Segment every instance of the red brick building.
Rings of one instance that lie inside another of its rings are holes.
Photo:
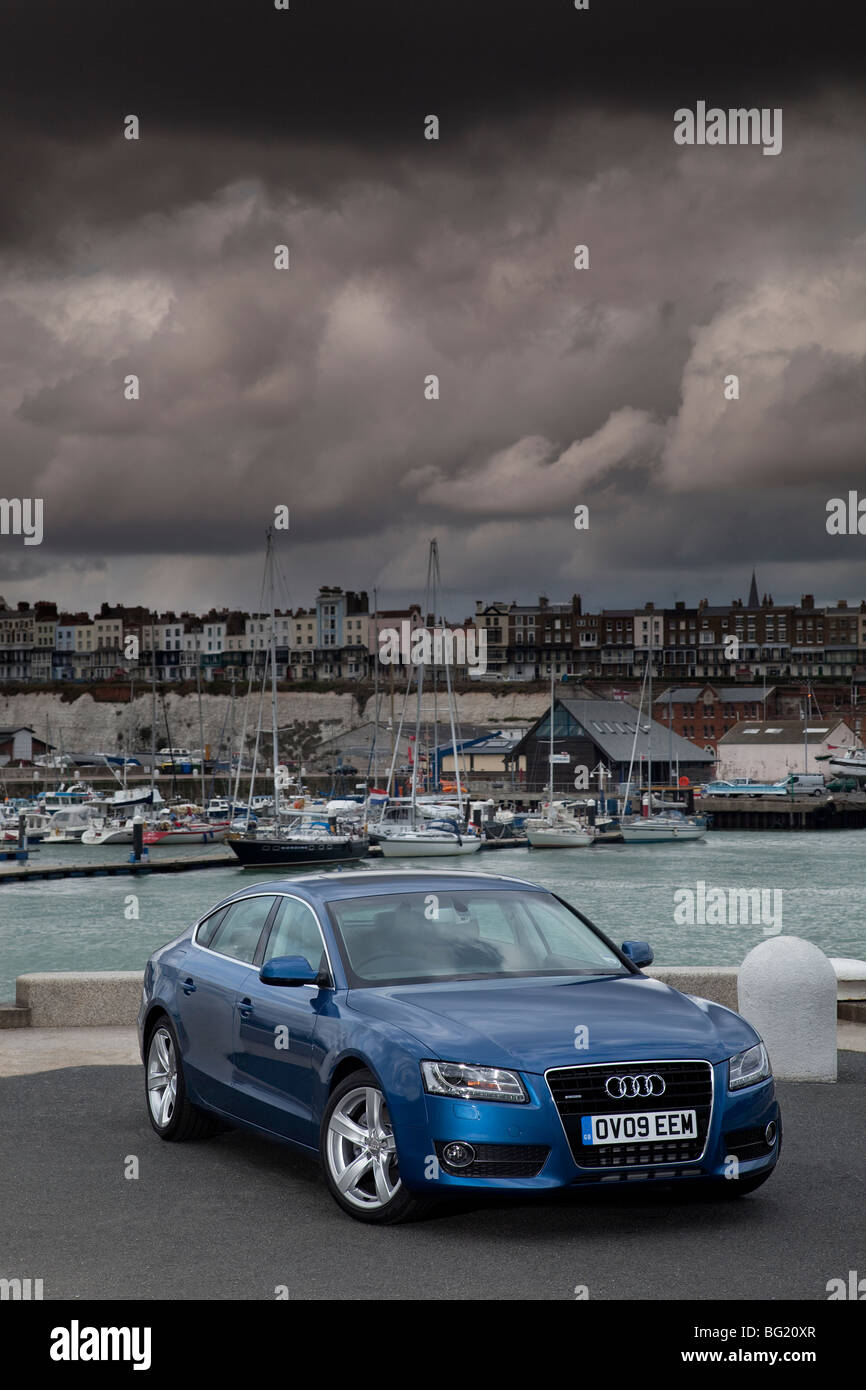
[[[659,723],[673,728],[674,732],[702,747],[716,751],[718,740],[736,724],[743,720],[773,718],[777,716],[777,687],[715,685],[708,683],[689,687],[670,687],[654,700],[655,711],[654,716]]]

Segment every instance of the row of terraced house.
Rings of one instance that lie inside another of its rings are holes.
[[[866,660],[866,602],[817,605],[810,594],[796,604],[776,604],[769,594],[759,598],[754,575],[748,599],[722,605],[674,603],[671,607],[614,608],[585,611],[579,594],[562,603],[540,596],[536,604],[476,600],[474,615],[448,626],[476,639],[466,649],[484,651],[488,680],[505,681],[601,679],[613,682],[641,678],[651,653],[655,675],[662,679],[735,681],[831,678],[853,684]],[[20,603],[12,609],[0,597],[0,681],[103,681],[141,672],[148,678],[155,663],[158,680],[237,679],[262,666],[271,644],[271,615],[213,609],[201,616],[186,612],[154,614],[145,608],[103,604],[98,615],[62,612],[53,602]],[[363,679],[372,673],[383,629],[423,626],[421,607],[371,612],[367,593],[324,586],[310,608],[275,613],[276,672],[280,680]],[[473,674],[465,665],[454,672],[457,679]]]

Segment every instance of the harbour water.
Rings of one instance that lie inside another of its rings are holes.
[[[710,832],[704,842],[654,845],[611,845],[571,850],[503,850],[459,860],[417,861],[417,867],[480,871],[529,879],[548,886],[581,909],[616,941],[632,938],[649,939],[659,965],[738,965],[753,946],[771,933],[758,922],[753,925],[678,925],[675,915],[677,889],[713,888],[781,891],[781,932],[810,939],[829,955],[866,958],[866,831],[791,833],[785,832]],[[29,971],[140,969],[153,949],[171,939],[222,897],[243,886],[284,874],[245,871],[234,866],[167,875],[34,881],[0,886],[0,1001],[13,998],[15,976]],[[129,847],[56,846],[39,849],[39,863],[127,860]],[[412,860],[400,860],[388,867],[409,867]],[[202,854],[202,846],[189,846],[187,853]],[[371,870],[384,867],[380,862],[367,861]],[[215,857],[223,856],[225,847],[215,846]]]

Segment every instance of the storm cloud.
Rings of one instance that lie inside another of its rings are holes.
[[[53,596],[72,606],[134,600],[177,608],[253,602],[264,530],[278,503],[292,509],[283,561],[294,603],[309,601],[320,582],[379,589],[381,604],[419,597],[428,536],[438,535],[453,617],[476,598],[584,595],[589,604],[733,596],[754,564],[775,598],[863,596],[859,540],[826,536],[825,499],[858,485],[864,435],[864,119],[866,103],[840,35],[803,34],[789,6],[702,6],[699,33],[693,5],[514,5],[356,6],[293,3],[285,14],[264,6],[185,4],[180,19],[161,5],[11,6],[6,19],[0,254],[0,449],[3,495],[45,498],[45,543],[26,551],[10,537],[0,544],[0,590],[8,600]],[[696,100],[785,107],[784,152],[769,161],[755,147],[683,148],[673,144],[673,111]],[[140,115],[141,139],[123,140],[123,116]],[[574,532],[575,504],[590,506],[590,531]],[[423,139],[426,114],[439,114],[440,140]],[[274,269],[274,247],[290,247],[290,270]],[[135,373],[141,400],[124,400],[123,380]],[[589,269],[574,269],[575,246],[589,247]],[[725,399],[724,380],[738,376],[739,399]],[[429,376],[438,377],[439,399],[424,396]]]

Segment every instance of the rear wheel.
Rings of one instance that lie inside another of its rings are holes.
[[[157,1134],[166,1141],[182,1141],[203,1139],[215,1133],[220,1127],[218,1120],[192,1104],[187,1096],[176,1033],[168,1018],[162,1017],[154,1028],[149,1039],[146,1053],[145,1078],[148,1113],[152,1125]]]
[[[431,1201],[415,1198],[403,1185],[400,1178],[394,1137],[385,1097],[377,1078],[367,1070],[359,1070],[338,1085],[330,1099],[323,1117],[320,1141],[321,1159],[326,1182],[333,1198],[342,1209],[357,1220],[368,1223],[391,1224],[420,1217],[431,1207]]]

